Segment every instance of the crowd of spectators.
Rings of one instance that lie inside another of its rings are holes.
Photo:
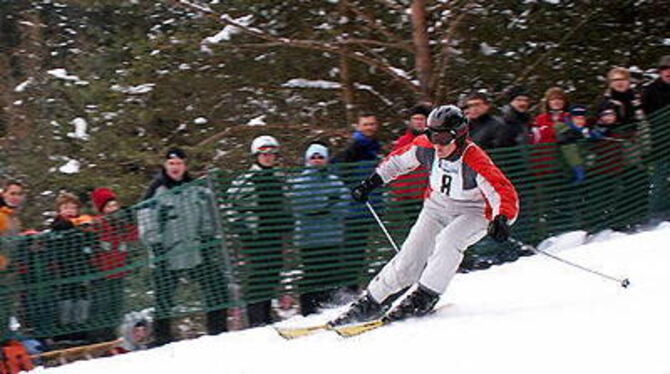
[[[124,321],[124,295],[133,255],[145,247],[149,251],[153,295],[155,299],[153,324],[145,317],[123,322],[123,336],[142,336],[139,342],[125,342],[128,350],[145,347],[149,328],[153,331],[153,345],[163,345],[174,340],[172,323],[175,293],[184,280],[199,284],[208,335],[227,331],[231,294],[249,299],[244,307],[247,326],[260,326],[274,322],[272,299],[281,298],[283,258],[292,254],[301,272],[295,290],[303,316],[313,313],[333,298],[332,284],[336,283],[354,294],[367,274],[366,256],[372,220],[366,207],[348,199],[348,184],[369,176],[385,149],[378,138],[379,122],[375,113],[360,114],[351,138],[341,152],[333,154],[326,143],[311,142],[304,151],[304,168],[298,175],[286,175],[278,166],[280,143],[269,134],[255,138],[251,145],[252,165],[233,180],[222,197],[189,175],[186,152],[176,147],[166,152],[162,167],[135,210],[122,209],[118,196],[111,189],[100,187],[90,195],[98,216],[84,214],[82,201],[72,193],[62,192],[56,200],[56,215],[47,238],[23,229],[18,217],[25,198],[25,184],[13,180],[4,184],[0,201],[0,235],[6,237],[24,236],[15,251],[21,254],[11,259],[6,251],[0,252],[0,275],[14,267],[27,288],[21,296],[24,324],[35,330],[64,331],[52,340],[104,341],[116,337],[113,327]],[[573,102],[561,87],[549,87],[540,101],[520,86],[508,90],[504,105],[497,111],[488,95],[474,92],[461,103],[469,119],[471,139],[486,150],[529,145],[556,145],[571,171],[571,183],[583,184],[589,177],[578,143],[583,140],[607,143],[604,153],[629,141],[641,148],[660,149],[652,138],[663,129],[653,121],[654,114],[670,104],[670,55],[660,60],[658,79],[641,88],[633,88],[629,70],[617,67],[608,72],[606,90],[593,107]],[[400,178],[392,185],[391,200],[413,208],[420,206],[426,185],[427,170],[417,170],[410,176]],[[412,108],[402,134],[390,147],[392,152],[410,145],[415,138],[424,134],[431,106],[424,103]],[[7,335],[10,310],[0,308],[0,332]],[[553,160],[551,155],[535,153],[530,162],[536,166]],[[221,227],[235,238],[240,248],[228,250]],[[0,278],[0,305],[9,306],[8,291]],[[591,168],[594,173],[612,173],[621,163]],[[371,204],[381,208],[382,195],[370,197]],[[233,262],[243,271],[228,272]],[[531,108],[537,106],[540,112],[533,118]],[[43,284],[44,279],[63,280]]]

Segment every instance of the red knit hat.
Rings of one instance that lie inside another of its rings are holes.
[[[98,211],[102,213],[105,206],[109,201],[113,200],[117,200],[117,196],[111,189],[102,187],[101,188],[97,188],[92,192],[91,197],[94,205]]]

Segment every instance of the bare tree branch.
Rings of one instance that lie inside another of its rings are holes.
[[[401,73],[394,67],[384,62],[370,57],[358,51],[348,51],[340,47],[337,42],[324,42],[311,40],[293,39],[282,37],[277,37],[258,29],[245,26],[233,20],[229,17],[215,12],[209,8],[198,5],[186,0],[171,0],[177,5],[197,10],[218,22],[238,28],[241,32],[278,45],[328,52],[336,54],[342,54],[352,59],[378,69],[414,92],[420,92],[419,87],[410,79]]]
[[[467,0],[467,3],[461,8],[461,12],[449,25],[446,31],[439,39],[442,46],[438,55],[436,58],[437,63],[436,72],[433,76],[432,86],[435,90],[435,98],[441,98],[446,86],[445,78],[449,62],[450,54],[450,42],[453,38],[457,29],[468,14],[469,10],[477,4],[477,0]]]
[[[397,43],[403,43],[403,39],[399,37],[394,33],[390,31],[380,22],[378,22],[378,19],[364,12],[360,9],[354,6],[351,6],[348,1],[346,3],[349,11],[355,14],[366,22],[366,24],[370,29],[375,30],[379,32],[384,35],[388,39],[394,41]]]

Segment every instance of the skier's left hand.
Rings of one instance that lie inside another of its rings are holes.
[[[508,218],[503,215],[498,215],[489,223],[488,230],[488,235],[492,237],[496,242],[506,242],[510,235],[510,227],[508,223]]]

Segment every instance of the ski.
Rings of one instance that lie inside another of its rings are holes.
[[[305,327],[286,328],[274,327],[275,331],[283,338],[289,340],[302,337],[308,336],[314,333],[321,331],[329,330],[332,328],[327,324],[318,325]]]
[[[356,336],[376,329],[380,327],[388,325],[394,322],[402,321],[406,319],[394,321],[389,319],[385,316],[378,319],[370,321],[335,327],[332,329],[339,335],[346,338]],[[432,315],[452,305],[453,304],[446,304],[436,308],[432,311],[424,316],[418,317],[412,317],[408,319],[420,318]]]

